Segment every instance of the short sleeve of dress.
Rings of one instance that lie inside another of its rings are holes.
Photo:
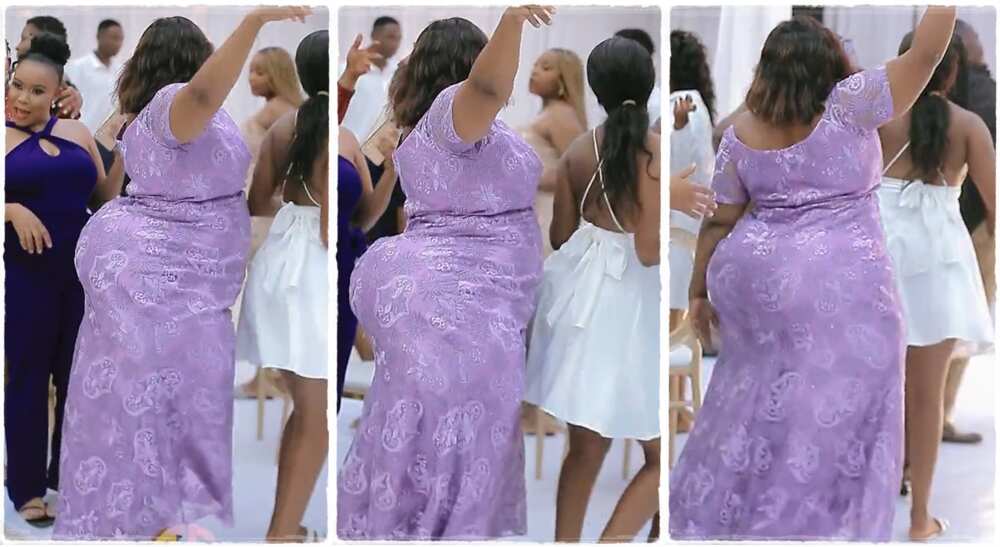
[[[735,155],[737,151],[735,147],[733,130],[732,126],[725,131],[718,150],[715,161],[715,168],[712,180],[711,187],[716,195],[716,201],[722,204],[737,205],[747,203],[750,199],[747,189],[739,177]]]
[[[457,83],[440,92],[423,118],[423,131],[436,143],[445,149],[455,154],[460,154],[468,152],[476,148],[476,143],[466,143],[458,136],[454,126],[453,113],[453,102],[461,83]]]
[[[865,70],[854,74],[836,84],[827,102],[831,117],[838,123],[844,126],[858,128],[865,131],[874,131],[891,119],[893,111],[892,97],[885,66]]]
[[[170,129],[170,107],[177,92],[186,84],[178,83],[166,86],[159,90],[140,115],[140,121],[145,125],[155,142],[167,148],[175,148],[180,145]]]

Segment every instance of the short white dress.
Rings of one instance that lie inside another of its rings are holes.
[[[971,238],[962,220],[958,200],[962,188],[943,184],[928,184],[919,180],[907,181],[883,175],[909,146],[909,141],[884,169],[878,194],[888,250],[892,258],[901,299],[909,346],[929,346],[951,338],[980,345],[993,341],[993,328],[983,283]]]
[[[603,198],[620,232],[611,231],[598,227],[584,219],[568,241],[546,259],[536,314],[531,326],[528,347],[525,400],[538,406],[560,420],[595,431],[604,437],[647,440],[659,437],[659,309],[660,295],[659,266],[645,267],[638,261],[633,234],[626,233],[615,216],[603,188],[600,161],[597,170],[589,183],[580,206],[581,218],[587,195],[596,180],[600,178]]]
[[[690,96],[696,108],[689,115],[689,123],[680,130],[674,130],[671,121],[670,148],[670,162],[671,174],[677,174],[693,164],[697,167],[689,179],[693,182],[706,186],[710,185],[714,171],[714,150],[712,142],[712,123],[706,105],[697,90],[681,90],[670,93],[670,103],[671,107],[682,98]],[[694,262],[694,242],[700,229],[701,221],[678,211],[670,210],[670,240],[668,250],[668,261],[670,272],[670,309],[684,310],[688,309],[688,291],[693,272]]]
[[[328,253],[320,237],[320,205],[309,195],[315,206],[305,206],[286,202],[275,216],[264,242],[250,263],[237,332],[236,358],[256,365],[286,370],[304,378],[328,379]]]

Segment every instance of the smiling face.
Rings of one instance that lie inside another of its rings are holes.
[[[529,92],[544,98],[554,98],[559,96],[560,88],[560,75],[557,54],[551,50],[541,55],[536,61],[532,69],[529,85]]]
[[[268,98],[274,94],[273,87],[268,74],[265,69],[264,59],[261,54],[256,54],[251,61],[249,71],[249,81],[251,92],[254,96]]]
[[[51,116],[51,108],[60,84],[60,79],[56,71],[52,66],[40,61],[30,59],[18,63],[15,69],[8,92],[8,104],[10,117],[18,126],[29,127],[46,123]]]

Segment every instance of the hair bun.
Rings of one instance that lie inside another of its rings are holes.
[[[71,55],[69,46],[63,38],[53,33],[43,32],[36,35],[32,38],[31,43],[27,55],[40,55],[50,60],[59,66],[65,66]]]

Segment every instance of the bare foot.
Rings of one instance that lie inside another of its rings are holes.
[[[918,523],[912,523],[909,533],[910,541],[926,541],[934,539],[944,533],[948,526],[947,521],[935,517],[926,521]]]

